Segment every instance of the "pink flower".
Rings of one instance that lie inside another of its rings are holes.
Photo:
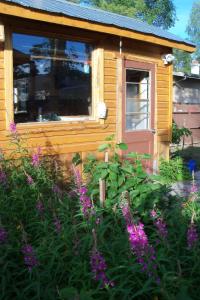
[[[198,192],[198,187],[194,184],[193,184],[190,189],[189,191],[190,193],[194,193]]]
[[[34,167],[38,167],[40,165],[40,161],[41,149],[39,146],[37,149],[37,152],[32,155],[32,164]]]
[[[150,215],[153,219],[154,218],[157,216],[157,212],[153,209],[152,211],[151,209]]]
[[[106,272],[107,266],[105,260],[101,253],[97,250],[93,250],[92,253],[90,260],[90,263],[93,275],[94,275],[94,279],[97,281],[100,281],[102,285],[102,287],[111,286],[111,287],[114,286],[114,282],[110,281],[106,275],[105,270]]]
[[[187,238],[188,248],[191,249],[197,244],[198,239],[198,235],[196,227],[194,224],[190,224],[190,226],[188,228],[187,234]]]
[[[13,122],[11,122],[9,126],[10,131],[12,134],[16,134],[17,132],[16,124]]]
[[[32,185],[34,182],[33,178],[29,175],[27,175],[27,183],[30,185]]]

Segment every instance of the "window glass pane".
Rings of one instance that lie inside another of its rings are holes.
[[[90,44],[81,42],[29,35],[13,33],[13,54],[14,76],[14,104],[15,122],[54,121],[65,120],[67,116],[87,116],[91,114],[91,107],[92,103],[91,94],[91,59],[92,47]]]
[[[129,130],[140,130],[148,128],[148,126],[149,118],[147,114],[134,114],[130,115],[127,115],[126,118],[126,129]]]
[[[150,90],[149,83],[149,72],[145,71],[131,69],[127,69],[126,72],[126,130],[135,130],[148,129],[149,125],[149,94]]]

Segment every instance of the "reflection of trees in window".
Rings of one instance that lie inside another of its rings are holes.
[[[17,88],[17,78],[29,77],[29,91],[28,100],[30,108],[27,117],[30,121],[34,121],[38,119],[38,114],[42,114],[48,120],[48,115],[53,114],[58,116],[77,115],[89,115],[91,110],[91,54],[92,48],[90,44],[74,41],[68,41],[61,39],[45,38],[15,34],[14,41],[16,45],[13,46],[16,48],[17,42],[17,38],[21,38],[24,44],[18,48],[26,49],[28,64],[24,65],[16,58],[14,58],[14,77],[16,84],[15,88]],[[18,51],[22,49],[17,49],[15,50]],[[26,42],[26,36],[27,40],[27,45]]]

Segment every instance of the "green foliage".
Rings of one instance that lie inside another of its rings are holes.
[[[186,74],[191,74],[191,69],[192,55],[184,51],[179,50],[175,49],[174,48],[173,52],[175,59],[173,63],[174,65],[174,71],[178,72],[182,72]]]
[[[137,209],[143,213],[146,206],[152,205],[152,201],[156,202],[165,187],[158,183],[156,176],[147,175],[143,167],[143,164],[147,163],[151,156],[147,154],[141,155],[133,152],[126,154],[123,160],[121,158],[118,153],[118,150],[127,150],[127,144],[121,143],[114,146],[112,144],[107,143],[100,146],[98,150],[101,152],[110,150],[111,149],[109,161],[99,160],[92,156],[89,155],[84,166],[84,172],[88,180],[88,186],[92,199],[99,199],[99,179],[105,180],[106,188],[106,201],[105,201],[107,208],[111,208],[115,205],[119,203],[122,192],[128,191],[130,196],[130,200]]]
[[[181,139],[185,136],[187,137],[192,135],[192,132],[187,128],[183,127],[179,128],[175,122],[173,120],[172,127],[172,143],[178,145],[181,141]]]
[[[133,183],[141,192],[141,197],[131,195],[131,209],[134,220],[143,222],[149,242],[155,249],[157,271],[161,281],[159,285],[155,283],[152,277],[142,272],[134,254],[130,247],[124,219],[119,205],[114,205],[112,210],[108,208],[99,208],[98,197],[93,194],[94,204],[94,209],[92,217],[88,219],[84,218],[81,210],[79,194],[72,195],[76,186],[64,185],[61,181],[62,176],[58,173],[56,168],[52,168],[53,163],[49,160],[40,157],[38,166],[34,166],[29,152],[22,147],[19,139],[14,138],[17,154],[27,154],[14,161],[13,156],[5,158],[1,155],[0,166],[0,228],[5,228],[8,233],[7,241],[2,244],[0,236],[0,299],[5,300],[15,299],[20,300],[91,300],[120,299],[153,300],[155,295],[162,300],[169,300],[187,299],[198,300],[200,292],[199,284],[200,276],[200,252],[199,243],[192,249],[188,250],[186,238],[188,225],[193,220],[200,231],[200,205],[197,196],[196,201],[187,201],[183,199],[175,199],[167,196],[166,190],[157,199],[152,191],[159,187],[143,170],[141,160],[149,158],[132,153],[128,156],[134,161],[127,160],[123,163],[120,159],[117,152],[119,148],[126,149],[125,144],[119,144],[117,149],[109,143],[108,150],[113,152],[112,159],[104,169],[105,163],[96,161],[94,157],[90,156],[87,166],[97,165],[98,172],[109,169],[108,183],[112,183],[116,180],[119,188],[123,187],[122,180],[130,192],[134,192]],[[90,257],[94,242],[92,232],[95,227],[96,233],[96,245],[105,258],[107,266],[106,271],[108,278],[114,281],[115,286],[102,288],[101,283],[94,280],[90,265]],[[30,271],[25,267],[21,249],[25,243],[32,244],[39,264]],[[151,209],[156,209],[159,216],[166,221],[168,232],[167,241],[161,239],[150,215]],[[151,192],[143,209],[140,209],[143,202],[144,188]],[[54,221],[55,215],[61,222],[61,232],[56,232]],[[36,206],[39,200],[43,202],[44,209],[41,214]],[[28,184],[27,175],[32,176],[33,182]],[[6,185],[2,178],[3,171],[6,175]],[[77,154],[74,162],[81,160]],[[52,188],[59,184],[61,190]]]
[[[154,25],[162,28],[167,29],[173,26],[176,20],[176,16],[175,7],[172,0],[156,0],[158,1],[152,0],[88,0],[84,1],[78,0],[71,0],[71,2],[75,2],[77,3],[84,2],[88,4],[105,10],[124,15],[131,17],[135,17]]]
[[[163,182],[167,184],[173,183],[178,181],[187,180],[191,179],[191,176],[184,163],[181,157],[176,157],[169,160],[169,161],[162,159],[160,161],[159,171]]]
[[[190,40],[196,44],[197,45],[197,49],[194,55],[194,58],[198,60],[199,58],[200,60],[200,1],[198,0],[193,3],[192,10],[190,14],[190,16],[187,28],[186,30],[188,34]]]

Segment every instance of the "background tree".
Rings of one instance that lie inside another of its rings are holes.
[[[147,22],[156,26],[162,27],[163,29],[167,29],[173,26],[176,20],[176,16],[175,7],[172,0],[70,0],[73,2],[79,3],[84,2],[92,6],[124,15],[131,17],[135,17]]]
[[[200,1],[196,1],[193,5],[188,24],[186,31],[189,37],[190,41],[194,42],[197,46],[197,49],[194,55],[193,56],[195,59],[200,60]]]

